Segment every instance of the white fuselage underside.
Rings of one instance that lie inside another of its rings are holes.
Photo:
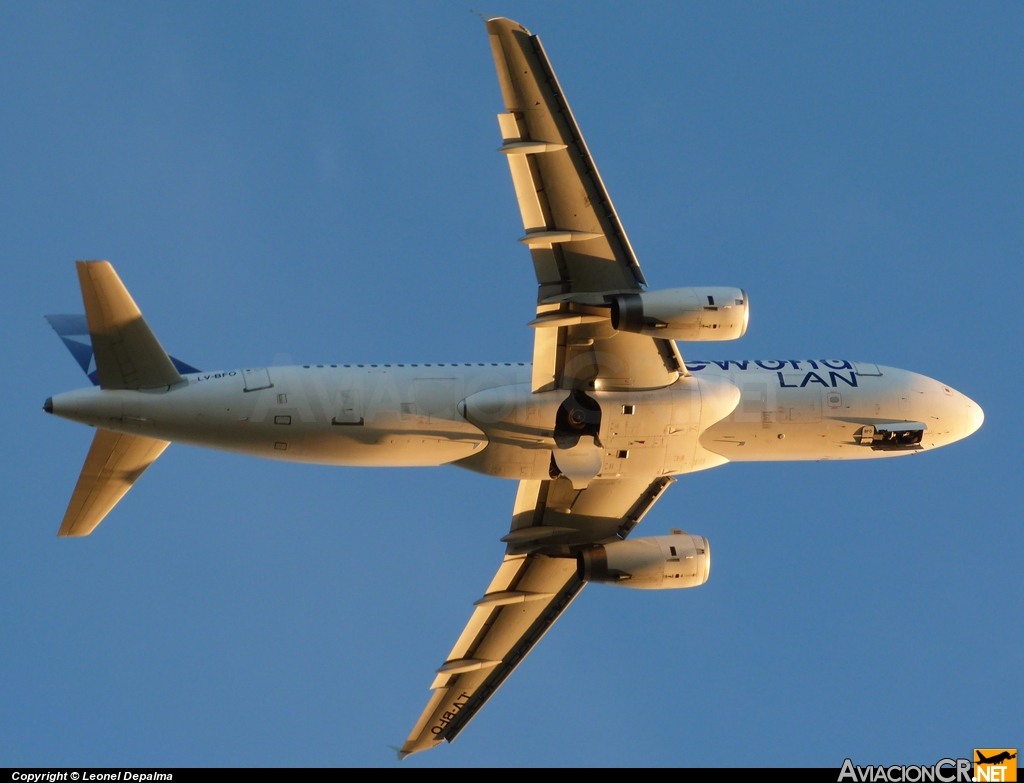
[[[267,458],[321,464],[363,466],[431,466],[450,464],[509,479],[549,479],[555,411],[569,391],[530,392],[531,366],[525,363],[436,365],[296,366],[187,375],[185,385],[154,391],[82,389],[53,397],[54,414],[93,426]],[[980,425],[980,409],[964,395],[926,376],[888,367],[831,360],[752,360],[741,362],[689,362],[690,375],[665,388],[645,390],[586,390],[602,409],[599,444],[605,453],[599,478],[681,474],[733,461],[856,459],[898,455],[909,452],[876,450],[859,443],[855,434],[865,425],[917,421],[927,425],[919,451],[935,448],[966,437]]]

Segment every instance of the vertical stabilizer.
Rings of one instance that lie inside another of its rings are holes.
[[[44,316],[94,385],[99,385],[99,377],[93,361],[93,351],[87,318],[82,314],[57,314]],[[201,370],[169,354],[170,361],[181,375],[199,373]]]
[[[103,261],[78,261],[77,267],[100,387],[104,389],[140,389],[166,387],[182,382],[182,377],[144,320],[140,311],[109,262]]]
[[[121,434],[98,428],[58,534],[61,537],[79,537],[89,535],[150,465],[155,461],[170,443],[133,434]]]

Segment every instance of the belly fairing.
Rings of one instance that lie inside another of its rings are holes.
[[[597,479],[635,478],[684,473],[711,467],[725,461],[720,456],[708,453],[697,444],[700,431],[731,412],[740,399],[739,391],[728,379],[687,377],[661,389],[617,392],[591,391],[586,395],[600,407],[600,428],[595,443],[601,448],[601,467]],[[557,460],[553,460],[557,411],[571,393],[565,389],[533,394],[528,383],[492,389],[466,399],[465,416],[485,433],[489,444],[486,449],[455,464],[488,475],[519,480],[545,480],[558,475]]]

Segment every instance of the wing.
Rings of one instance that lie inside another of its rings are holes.
[[[662,476],[652,482],[632,480],[596,480],[586,490],[575,490],[565,478],[549,481],[524,481],[520,483],[510,533],[502,539],[507,543],[506,557],[445,662],[439,667],[432,686],[433,695],[399,754],[400,758],[453,740],[514,670],[583,588],[572,549],[580,544],[626,537],[673,480]]]
[[[652,388],[666,385],[687,372],[674,342],[614,331],[609,323],[609,294],[640,291],[646,283],[635,255],[538,37],[511,20],[499,18],[486,22],[507,113],[498,115],[503,141],[525,229],[522,241],[529,246],[539,286],[536,328],[533,390],[594,387],[599,378],[604,388]]]
[[[522,240],[530,249],[539,286],[533,366],[533,390],[654,388],[669,385],[687,372],[674,342],[613,330],[608,311],[612,294],[641,291],[645,281],[631,247],[538,38],[513,21],[498,18],[486,22],[507,112],[498,118],[525,230]],[[437,670],[430,701],[400,752],[400,758],[454,739],[541,638],[585,585],[577,572],[576,555],[582,546],[625,538],[674,479],[660,475],[649,479],[597,479],[576,490],[569,478],[520,482],[504,560],[446,661]]]
[[[541,289],[539,299],[544,301],[562,294],[579,293],[636,292],[645,282],[636,258],[572,114],[537,36],[533,36],[516,22],[501,18],[488,20],[487,27],[507,113],[498,116],[504,142],[502,150],[508,157],[526,234],[521,241],[530,247]]]

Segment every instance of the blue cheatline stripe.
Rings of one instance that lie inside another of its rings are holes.
[[[98,374],[97,370],[89,371],[93,357],[93,351],[86,316],[74,314],[45,315],[46,319],[94,385],[99,385]],[[202,372],[201,370],[172,356],[168,356],[177,371],[182,374],[190,374]]]

